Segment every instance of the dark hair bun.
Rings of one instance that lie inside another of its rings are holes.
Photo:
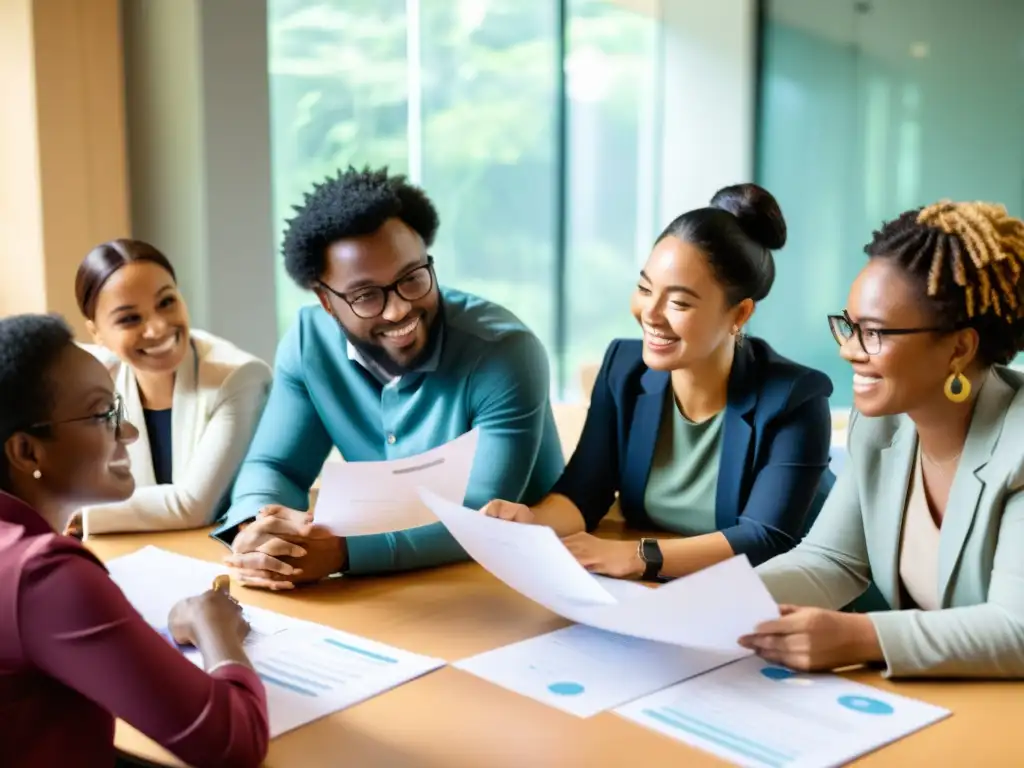
[[[726,186],[716,192],[710,202],[710,206],[730,212],[737,218],[742,229],[748,236],[766,249],[775,250],[782,248],[787,241],[787,230],[786,223],[778,203],[772,194],[758,185],[749,183]]]

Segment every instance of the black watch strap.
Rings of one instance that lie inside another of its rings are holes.
[[[644,581],[659,581],[659,575],[663,567],[664,562],[659,543],[656,539],[646,538],[642,538],[639,543],[638,552],[641,559],[646,565],[645,570],[641,578]]]

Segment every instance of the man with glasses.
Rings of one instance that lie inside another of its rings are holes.
[[[350,170],[315,186],[286,228],[283,248],[287,273],[302,287],[315,291],[321,307],[305,307],[278,349],[272,391],[249,452],[239,474],[226,520],[214,535],[233,547],[227,561],[243,584],[282,590],[338,573],[384,572],[430,566],[465,558],[464,552],[441,524],[394,533],[340,539],[311,524],[307,509],[310,489],[333,446],[347,462],[404,458],[437,447],[476,427],[481,434],[465,503],[476,508],[493,498],[514,498],[528,504],[543,498],[563,470],[563,458],[549,403],[549,374],[546,354],[538,338],[506,309],[480,298],[438,286],[429,250],[439,225],[436,209],[422,191],[384,170]]]

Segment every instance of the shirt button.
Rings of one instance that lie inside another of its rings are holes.
[[[393,445],[395,444],[397,439],[395,435],[393,433],[389,433],[386,438],[389,445]]]

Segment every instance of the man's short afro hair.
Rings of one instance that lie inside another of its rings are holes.
[[[389,175],[387,168],[357,170],[351,166],[334,177],[329,177],[304,196],[304,204],[294,207],[296,215],[287,222],[283,243],[283,251],[287,273],[300,287],[309,289],[315,286],[323,273],[327,247],[338,240],[372,234],[390,218],[398,218],[419,234],[428,248],[433,243],[439,224],[437,211],[423,190],[409,183],[404,175]]]

